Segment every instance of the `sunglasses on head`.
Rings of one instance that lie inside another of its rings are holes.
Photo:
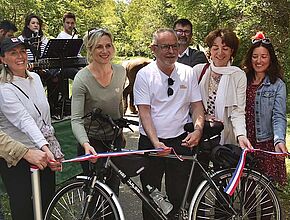
[[[106,29],[98,28],[92,28],[88,30],[88,40],[96,33],[105,33],[108,31]]]
[[[174,80],[172,78],[168,78],[168,90],[167,91],[168,97],[173,95],[174,91],[170,86],[172,86],[174,84]]]
[[[264,44],[271,44],[271,42],[269,38],[265,38],[263,39],[252,39],[252,44],[254,44],[262,42]]]

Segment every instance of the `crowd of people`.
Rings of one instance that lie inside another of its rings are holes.
[[[153,33],[152,42],[150,47],[155,59],[138,71],[134,85],[134,102],[138,109],[140,124],[139,149],[163,148],[160,156],[170,154],[172,147],[178,155],[193,155],[193,149],[198,145],[203,133],[204,121],[218,120],[224,122],[224,129],[221,135],[220,144],[234,144],[238,147],[250,149],[257,148],[264,150],[286,153],[286,87],[283,78],[283,72],[276,55],[271,40],[261,32],[257,33],[252,40],[240,68],[232,65],[239,47],[239,40],[235,32],[226,28],[213,30],[206,36],[205,41],[209,49],[207,54],[190,47],[192,36],[192,23],[187,19],[179,19],[173,24],[173,28],[162,28]],[[71,122],[73,133],[78,142],[78,155],[99,153],[109,151],[107,147],[114,137],[112,128],[109,123],[102,120],[91,121],[83,117],[97,108],[102,109],[102,113],[109,115],[115,120],[124,116],[122,97],[126,80],[126,71],[124,67],[112,62],[116,51],[112,34],[106,29],[91,29],[84,35],[84,45],[86,49],[88,65],[82,69],[74,68],[54,69],[36,73],[28,63],[37,61],[42,55],[48,41],[43,32],[43,21],[39,16],[32,14],[26,17],[23,31],[17,39],[13,34],[18,30],[13,23],[4,20],[0,25],[0,72],[0,173],[8,194],[13,219],[33,219],[32,193],[29,167],[31,163],[41,168],[40,177],[43,211],[45,211],[55,191],[55,171],[60,171],[63,154],[54,134],[54,130],[51,124],[51,113],[55,108],[59,93],[58,84],[61,80],[60,75],[66,74],[73,79],[71,111]],[[147,184],[160,190],[162,179],[165,174],[165,189],[173,208],[169,215],[173,218],[177,218],[192,163],[159,157],[149,158],[149,164],[140,176],[144,192],[148,195]],[[285,156],[272,156],[259,152],[254,155],[257,162],[257,170],[263,173],[282,186],[287,182]],[[64,15],[63,20],[64,29],[56,38],[63,39],[77,39],[75,14],[69,12]],[[114,173],[106,181],[118,196],[120,181]],[[121,131],[117,136],[115,147],[124,148],[126,141]],[[194,174],[196,178],[192,186],[192,194],[201,180],[200,170],[196,169]],[[143,219],[153,220],[155,218],[142,206]],[[193,123],[194,131],[190,133],[184,131],[184,125],[189,122]],[[48,94],[44,93],[43,74],[50,79],[46,82]],[[82,162],[82,170],[87,174],[89,167],[89,162]],[[97,168],[103,164],[104,160],[91,160]],[[200,159],[208,164],[209,158],[202,154]],[[47,137],[47,129],[51,135]]]

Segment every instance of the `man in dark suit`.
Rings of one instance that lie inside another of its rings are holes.
[[[178,39],[178,43],[180,44],[179,51],[179,56],[177,62],[179,62],[188,65],[192,67],[200,63],[207,63],[208,61],[204,53],[203,52],[189,47],[192,37],[192,23],[187,19],[180,19],[174,22],[173,28],[177,35]]]

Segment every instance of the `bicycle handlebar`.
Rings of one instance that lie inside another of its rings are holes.
[[[82,119],[89,117],[91,117],[92,122],[93,121],[99,119],[109,123],[112,127],[124,128],[128,128],[130,129],[129,125],[132,125],[139,126],[139,122],[138,121],[130,120],[126,119],[122,117],[118,119],[115,120],[110,116],[106,114],[103,114],[101,109],[99,108],[97,108],[93,110],[93,111],[82,117]]]

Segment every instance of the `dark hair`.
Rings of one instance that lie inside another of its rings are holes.
[[[39,36],[43,36],[42,26],[43,24],[43,20],[38,16],[34,14],[29,14],[31,15],[26,16],[24,26],[24,28],[22,32],[22,36],[25,38],[27,38],[32,37],[33,31],[31,31],[28,27],[32,18],[36,18],[38,20],[40,28],[39,31]]]
[[[270,57],[270,64],[266,72],[266,73],[269,77],[269,79],[272,84],[275,83],[278,78],[282,79],[283,81],[283,72],[276,55],[272,43],[264,43],[261,41],[259,41],[251,45],[246,54],[242,63],[242,69],[246,72],[248,83],[252,82],[255,78],[255,71],[252,64],[252,57],[254,49],[259,47],[261,46],[267,49],[269,53]]]
[[[11,31],[15,32],[18,31],[17,27],[14,25],[15,24],[7,20],[3,20],[0,24],[0,29],[2,29],[6,31],[6,32]]]
[[[213,31],[212,31],[206,36],[205,41],[205,42],[210,49],[213,45],[214,41],[217,37],[221,37],[222,41],[225,45],[229,47],[233,50],[232,57],[235,57],[235,54],[236,56],[239,45],[239,40],[235,33],[232,30],[224,28],[225,29],[217,29]]]
[[[63,23],[64,23],[66,18],[73,18],[76,22],[76,17],[74,13],[68,12],[64,14],[63,19]]]
[[[176,25],[179,24],[183,26],[190,26],[190,28],[192,33],[192,23],[187,19],[181,18],[183,19],[179,19],[174,22],[173,29],[175,29]]]

